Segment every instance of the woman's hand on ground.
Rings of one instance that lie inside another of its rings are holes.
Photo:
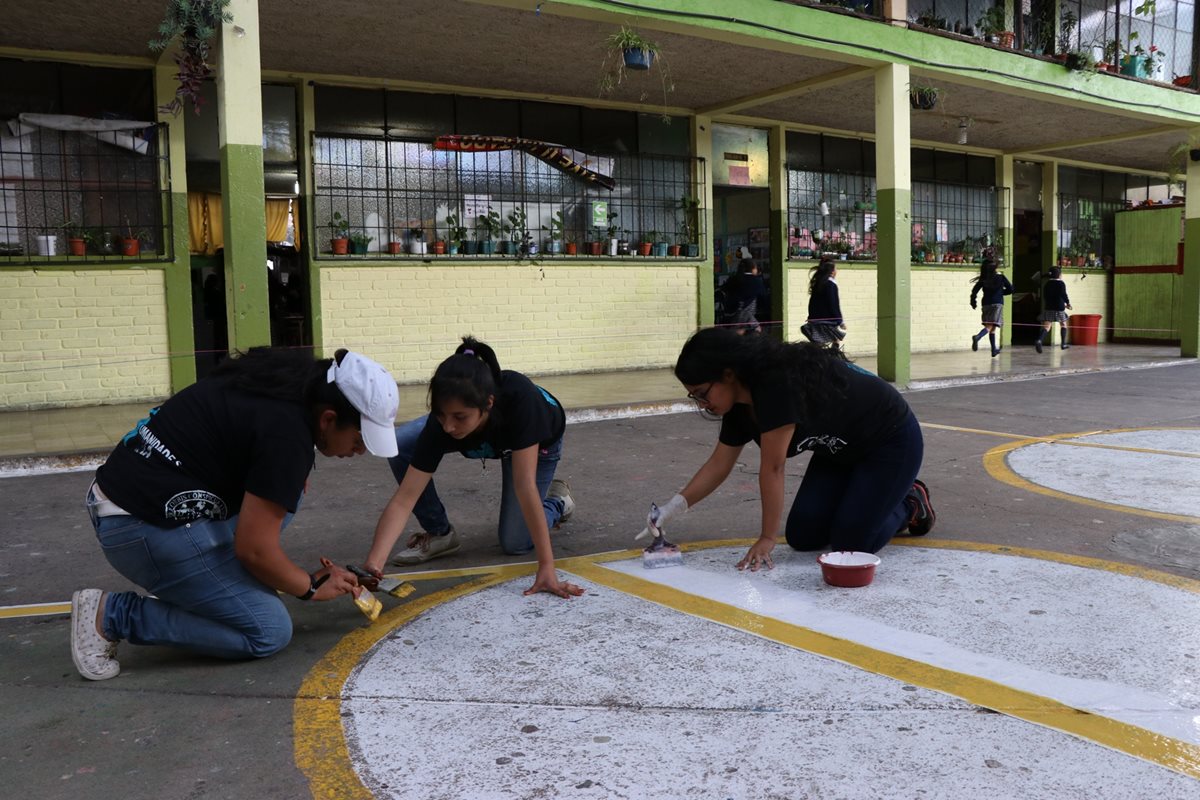
[[[534,584],[522,594],[526,596],[542,592],[553,594],[565,599],[581,595],[585,592],[583,588],[565,581],[558,581],[556,571],[553,566],[538,567]]]
[[[751,546],[746,555],[736,564],[737,570],[744,570],[748,565],[752,571],[758,571],[760,567],[764,566],[769,569],[773,569],[774,565],[770,554],[776,543],[774,539],[761,537]]]

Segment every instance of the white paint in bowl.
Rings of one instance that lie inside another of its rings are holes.
[[[854,567],[877,566],[882,562],[878,557],[870,553],[854,551],[836,551],[823,554],[818,557],[818,562],[835,566]]]

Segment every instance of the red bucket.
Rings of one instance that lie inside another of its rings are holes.
[[[832,586],[852,588],[865,586],[871,583],[874,577],[876,568],[882,561],[872,553],[853,551],[836,551],[822,554],[818,559],[825,582]]]
[[[1093,346],[1097,345],[1101,314],[1074,314],[1069,317],[1068,326],[1071,343],[1075,345]]]

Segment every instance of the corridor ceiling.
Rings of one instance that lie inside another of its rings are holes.
[[[262,68],[272,79],[292,75],[332,83],[378,79],[463,93],[514,93],[530,99],[548,98],[583,104],[604,104],[597,95],[606,39],[627,18],[587,19],[535,12],[536,3],[511,4],[465,0],[323,0],[260,0]],[[716,119],[760,125],[775,122],[871,138],[874,130],[874,74],[862,58],[833,59],[828,52],[798,50],[744,38],[736,42],[717,40],[698,28],[684,34],[676,24],[670,32],[641,27],[662,48],[675,87],[665,100],[670,114],[710,108]],[[913,79],[935,84],[945,91],[937,110],[911,112],[911,138],[924,145],[953,147],[960,118],[970,119],[969,146],[1026,157],[1051,157],[1091,162],[1117,169],[1163,171],[1168,148],[1185,139],[1187,130],[1153,118],[1153,107],[1138,115],[1095,106],[1068,105],[996,83],[913,69]],[[0,31],[0,56],[47,51],[156,59],[147,46],[162,16],[166,0],[124,0],[118,7],[85,0],[60,0],[52,4],[25,0],[6,3],[6,24]],[[633,75],[607,101],[638,105],[651,112],[663,110],[663,94],[657,71]],[[841,77],[825,86],[751,105],[735,102],[827,76]],[[1107,74],[1085,78],[1085,91],[1102,97],[1107,82],[1128,80]]]

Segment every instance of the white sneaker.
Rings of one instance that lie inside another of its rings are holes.
[[[85,589],[74,592],[72,600],[72,631],[71,642],[72,658],[77,669],[84,678],[96,681],[117,677],[121,667],[115,657],[117,644],[104,638],[96,629],[97,614],[103,591],[99,589]]]
[[[423,539],[414,546],[403,550],[392,559],[392,564],[404,566],[419,564],[443,556],[449,555],[456,552],[460,549],[460,540],[455,530],[452,526],[447,534],[441,535],[424,534]]]
[[[547,492],[547,497],[555,497],[561,499],[563,505],[563,509],[560,518],[559,523],[567,521],[575,509],[576,505],[571,494],[569,483],[563,479],[553,478]]]

